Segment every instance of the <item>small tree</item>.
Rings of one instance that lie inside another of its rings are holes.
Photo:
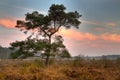
[[[67,49],[63,49],[61,53],[57,55],[60,57],[63,58],[71,58],[71,56],[68,51]]]
[[[23,29],[26,30],[25,33],[30,30],[36,30],[36,31],[40,37],[41,36],[42,36],[48,39],[48,45],[47,49],[48,48],[46,52],[46,64],[47,66],[49,62],[49,58],[51,54],[51,43],[52,45],[51,39],[53,35],[57,32],[58,32],[61,27],[70,28],[71,26],[77,28],[79,28],[79,24],[82,23],[78,20],[79,18],[80,17],[81,17],[77,11],[73,12],[67,12],[69,13],[65,12],[65,10],[66,8],[62,5],[54,4],[49,8],[48,15],[39,14],[37,11],[31,12],[33,13],[28,13],[24,16],[27,16],[25,17],[25,21],[17,20],[17,22],[16,27],[21,29],[22,31]]]

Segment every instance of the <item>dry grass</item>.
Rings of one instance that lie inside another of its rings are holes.
[[[14,60],[3,60],[1,61],[0,62],[0,80],[120,80],[120,69],[117,62],[115,61],[111,61],[93,60],[86,60],[78,61],[80,60],[70,61],[66,61],[62,62],[58,61],[57,62],[52,64],[48,67],[45,67],[43,62],[41,61],[36,60],[34,61],[30,60],[32,61]]]

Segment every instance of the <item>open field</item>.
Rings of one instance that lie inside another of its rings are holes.
[[[43,61],[37,60],[1,60],[0,63],[0,80],[120,80],[120,67],[119,60],[109,61],[111,60],[74,60],[70,61],[70,60],[61,61],[57,61],[51,60],[50,63],[49,67],[45,67]]]

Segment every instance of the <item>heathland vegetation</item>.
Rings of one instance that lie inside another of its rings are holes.
[[[43,60],[6,60],[0,61],[0,80],[120,80],[120,59],[114,60],[100,59],[102,60],[86,60],[79,58],[72,60],[58,60],[50,59],[50,63],[49,66],[46,67],[46,66]]]

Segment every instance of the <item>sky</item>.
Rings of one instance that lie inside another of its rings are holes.
[[[90,56],[113,55],[111,54],[120,54],[120,10],[120,0],[0,0],[0,45],[4,47],[9,47],[12,42],[16,41],[25,40],[26,36],[28,36],[21,32],[20,31],[20,30],[14,27],[16,23],[16,20],[23,20],[25,16],[25,15],[28,11],[30,13],[34,11],[40,11],[38,12],[46,15],[50,6],[53,4],[63,4],[66,8],[66,12],[74,11],[78,11],[82,16],[82,17],[78,19],[82,22],[79,27],[79,29],[72,28],[70,29],[61,29],[58,33],[62,35],[64,39],[64,43],[71,54],[73,56],[79,55]]]

